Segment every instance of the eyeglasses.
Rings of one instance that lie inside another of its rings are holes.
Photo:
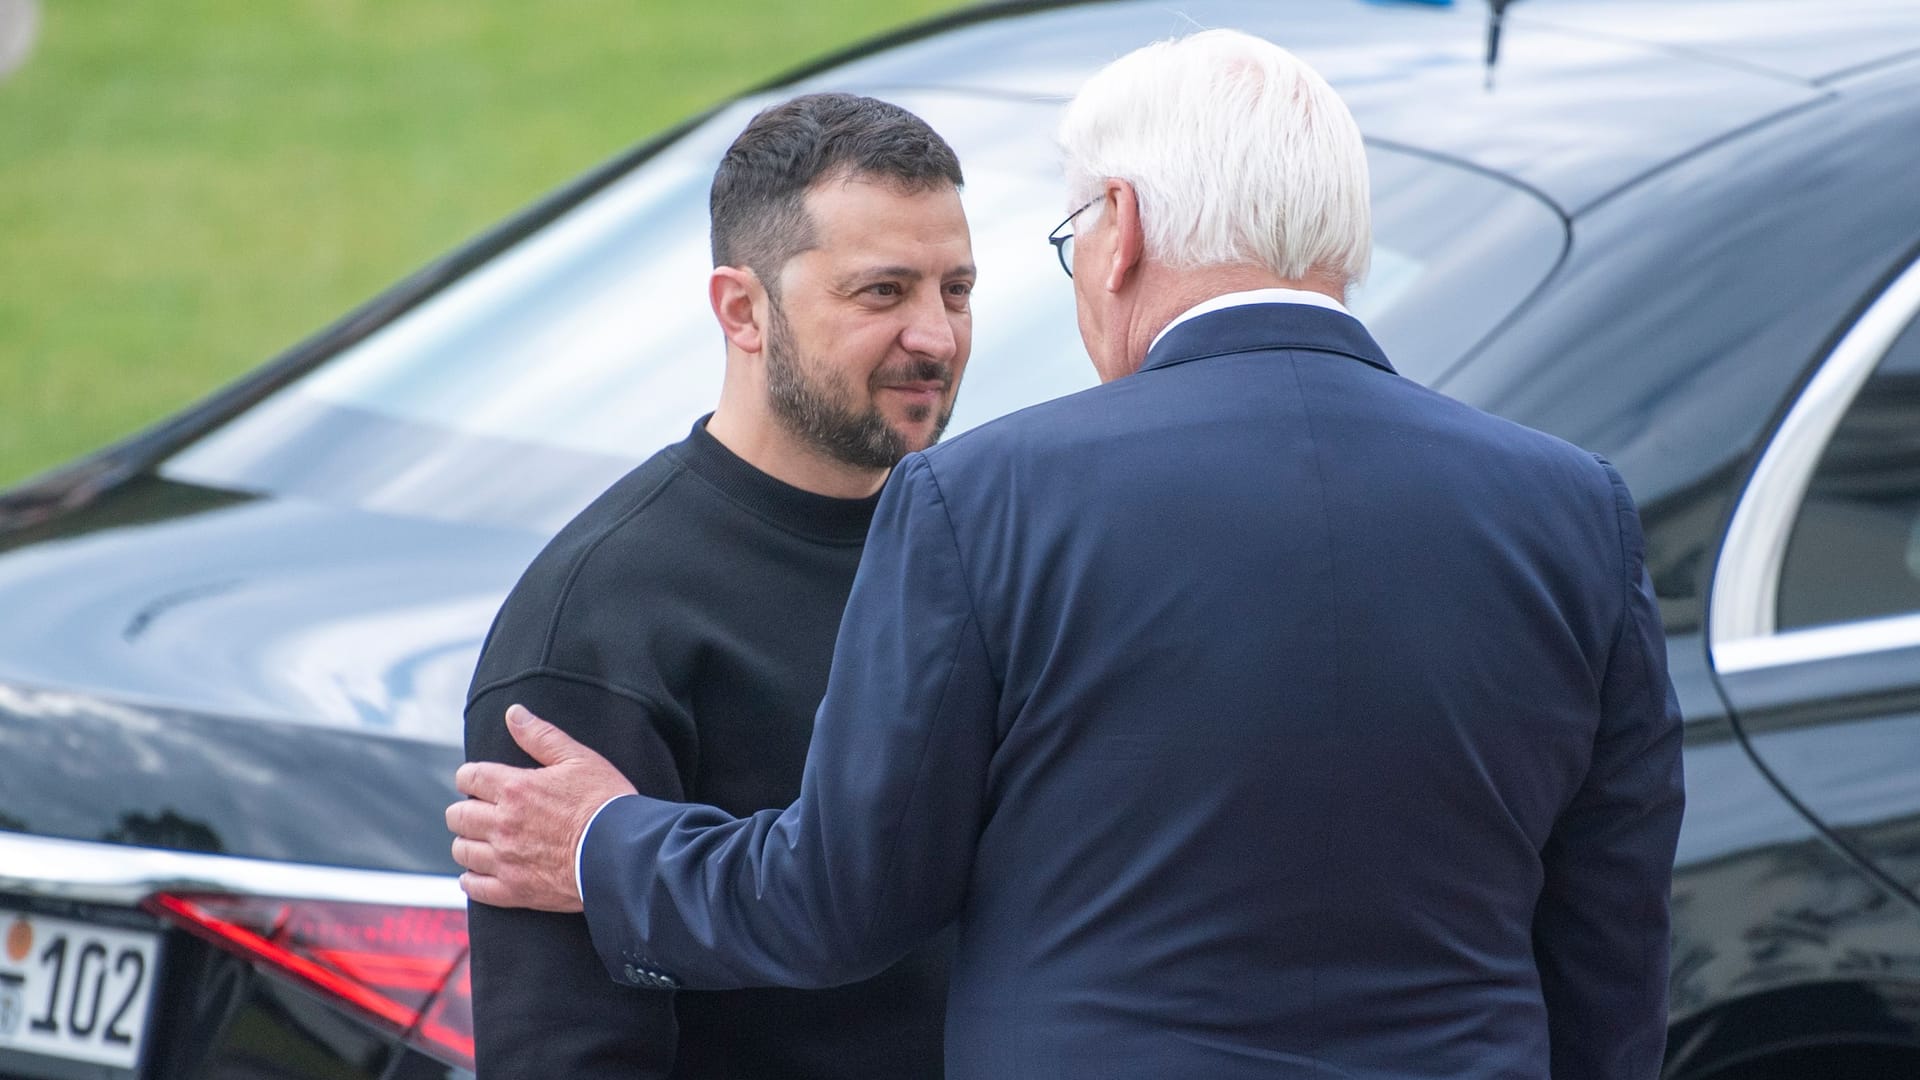
[[[1074,237],[1072,232],[1062,232],[1069,228],[1074,218],[1100,201],[1101,197],[1097,196],[1069,214],[1049,235],[1048,239],[1055,249],[1063,269],[1069,278],[1073,277],[1072,260],[1072,252]]]

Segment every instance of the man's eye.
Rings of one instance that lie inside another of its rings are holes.
[[[875,295],[885,297],[894,297],[901,294],[901,289],[897,283],[887,282],[881,282],[868,287],[867,291]]]
[[[973,282],[952,282],[947,285],[947,293],[951,296],[964,297],[970,295],[974,287]]]

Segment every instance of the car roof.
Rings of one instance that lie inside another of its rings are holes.
[[[1502,174],[1535,189],[1572,217],[1638,179],[1730,135],[1833,96],[1836,77],[1920,51],[1920,2],[1898,0],[1527,0],[1509,9],[1492,89],[1486,83],[1487,7],[1467,0],[1449,6],[1330,0],[1125,0],[1103,3],[998,5],[963,13],[918,36],[808,73],[785,89],[848,89],[883,96],[890,88],[933,87],[1055,101],[1067,99],[1099,66],[1145,42],[1208,27],[1235,27],[1269,38],[1300,54],[1341,91],[1368,139],[1433,153]]]

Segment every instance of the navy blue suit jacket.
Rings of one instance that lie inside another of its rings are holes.
[[[1358,321],[1319,307],[1258,304],[1205,315],[1174,328],[1133,376],[1014,414],[903,462],[885,490],[844,619],[798,802],[748,818],[632,796],[606,806],[584,843],[582,895],[596,946],[616,979],[655,985],[831,984],[870,975],[950,920],[960,927],[946,1033],[952,1078],[1506,1077],[1625,1080],[1656,1075],[1663,1049],[1671,864],[1681,811],[1680,726],[1633,503],[1611,466],[1558,440],[1478,412],[1398,376]]]

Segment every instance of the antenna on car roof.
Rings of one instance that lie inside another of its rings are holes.
[[[1489,0],[1490,11],[1485,68],[1485,87],[1488,91],[1492,90],[1502,28],[1505,11],[1512,0]]]

